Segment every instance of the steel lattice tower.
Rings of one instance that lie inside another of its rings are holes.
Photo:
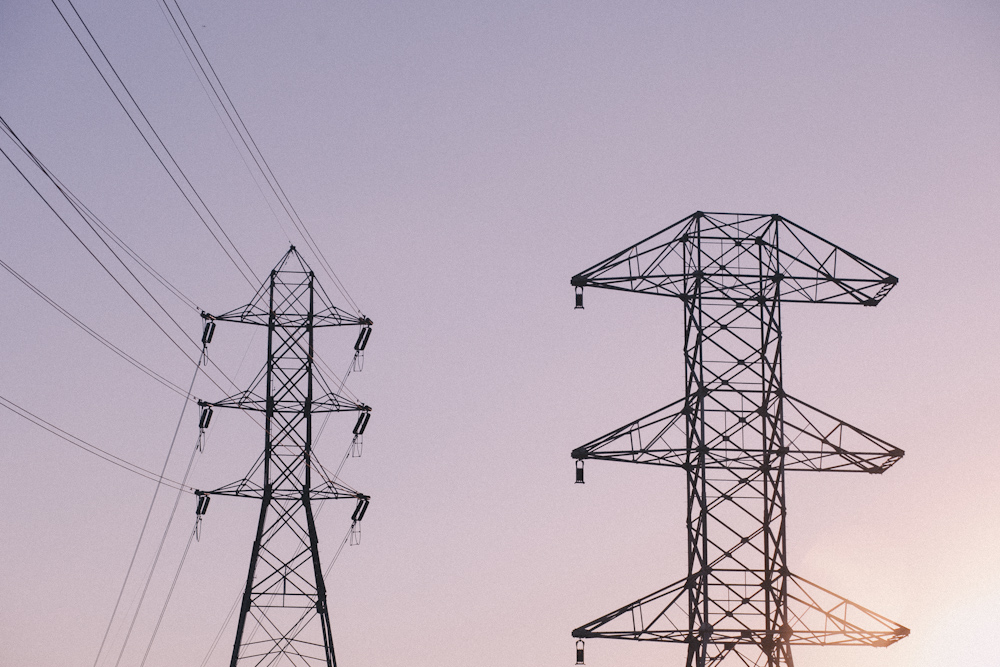
[[[315,501],[350,498],[359,501],[353,519],[359,520],[367,506],[368,497],[338,482],[320,466],[313,451],[313,414],[359,410],[358,424],[363,430],[371,408],[347,399],[332,390],[314,363],[314,333],[316,328],[357,325],[365,327],[359,341],[366,341],[371,321],[361,316],[354,316],[334,306],[299,253],[291,247],[249,304],[218,316],[204,315],[207,320],[244,323],[268,327],[268,361],[248,390],[213,403],[202,403],[205,409],[225,407],[264,413],[265,449],[246,478],[208,493],[261,499],[260,512],[230,665],[263,665],[268,667],[336,665],[314,515]]]
[[[903,456],[903,450],[788,395],[783,388],[780,307],[783,302],[876,305],[897,282],[897,278],[780,216],[697,212],[571,278],[580,308],[584,286],[680,298],[684,306],[685,397],[574,450],[580,483],[585,458],[682,468],[687,477],[687,577],[574,630],[572,636],[686,643],[688,667],[735,665],[778,667],[792,666],[792,644],[887,646],[906,636],[910,630],[791,573],[787,564],[785,473],[789,471],[831,471],[881,474]]]

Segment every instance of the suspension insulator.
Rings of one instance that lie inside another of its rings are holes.
[[[352,517],[352,522],[360,522],[367,510],[370,500],[368,497],[363,496],[358,499],[358,503]]]
[[[203,331],[202,342],[203,346],[207,346],[212,340],[216,326],[215,321],[208,320],[205,324]]]
[[[209,405],[203,405],[202,408],[199,421],[199,429],[203,430],[208,428],[212,418],[213,412],[213,408]]]
[[[576,472],[575,483],[580,484],[584,483],[584,460],[577,460],[576,465]]]
[[[360,526],[356,523],[352,523],[350,531],[350,545],[353,546],[360,545],[361,541],[360,532]]]
[[[583,287],[577,286],[575,289],[575,309],[583,309]]]
[[[353,432],[354,435],[362,435],[367,426],[371,412],[367,410],[360,413],[357,421],[354,427]]]
[[[195,492],[198,496],[198,502],[196,510],[196,515],[200,517],[206,513],[210,500],[210,496],[202,492]]]
[[[360,331],[354,347],[355,351],[364,351],[371,333],[371,325],[365,325]]]
[[[581,639],[576,642],[576,665],[584,665],[584,641]]]

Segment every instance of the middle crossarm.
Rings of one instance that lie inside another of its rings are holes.
[[[882,473],[902,458],[904,451],[881,439],[795,398],[785,395],[783,415],[785,452],[784,466],[787,471],[821,471]],[[684,468],[689,459],[685,429],[687,409],[685,399],[681,399],[641,417],[573,450],[572,457],[579,460],[594,459]],[[730,444],[725,447],[710,447],[704,464],[709,468],[740,468],[756,469],[760,464],[761,454],[760,450],[737,448]]]

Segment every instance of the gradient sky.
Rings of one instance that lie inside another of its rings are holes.
[[[374,408],[362,458],[348,460],[342,478],[372,497],[360,545],[345,549],[328,582],[339,663],[351,666],[571,665],[572,629],[685,574],[684,479],[680,471],[590,462],[585,486],[574,485],[571,449],[682,395],[681,304],[590,289],[584,311],[574,311],[570,276],[696,210],[779,213],[901,278],[879,308],[784,307],[784,382],[789,392],[907,450],[906,457],[883,477],[796,474],[788,480],[789,562],[793,571],[911,628],[912,636],[889,649],[796,649],[802,667],[925,667],[1000,664],[995,632],[1000,610],[1000,449],[994,419],[1000,412],[1000,260],[1000,6],[984,1],[698,2],[217,2],[182,4],[265,156],[349,291],[375,325],[363,372],[350,377],[352,392]],[[0,3],[0,113],[30,147],[81,199],[202,308],[217,313],[248,302],[253,294],[173,188],[49,2]],[[97,460],[2,410],[0,485],[0,664],[33,667],[92,665],[154,488],[152,483]],[[0,274],[0,393],[65,429],[149,469],[162,465],[183,401],[102,348],[5,273]],[[77,7],[176,157],[261,278],[288,246],[154,1],[77,0]],[[0,164],[1,258],[88,324],[178,385],[188,384],[194,369],[115,286],[6,161]],[[200,665],[244,579],[257,515],[253,501],[217,497],[190,554],[149,660],[149,666]],[[263,438],[232,413],[219,415],[190,481],[210,489],[241,477]],[[195,499],[185,495],[124,664],[138,664],[193,520]],[[588,666],[681,664],[684,647],[594,640],[587,643]],[[248,327],[220,324],[209,354],[242,383],[264,362]],[[351,503],[326,506],[320,521],[321,552],[330,557],[348,527]],[[318,448],[324,463],[335,468],[350,440],[351,417],[333,418]],[[169,474],[179,478],[196,439],[196,414],[187,410]],[[320,340],[321,352],[337,370],[349,362],[353,332],[334,332]],[[167,308],[196,337],[201,325],[196,312],[170,300]],[[160,537],[173,496],[167,493],[150,530]],[[232,626],[208,665],[227,664]],[[201,378],[194,394],[212,401],[220,392]]]

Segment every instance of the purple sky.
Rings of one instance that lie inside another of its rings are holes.
[[[898,288],[877,309],[801,306],[784,308],[784,381],[789,392],[905,449],[907,456],[883,477],[797,474],[789,478],[789,561],[794,571],[911,628],[913,636],[888,649],[798,649],[795,660],[805,667],[984,665],[1000,662],[1000,647],[989,641],[1000,613],[1000,449],[992,420],[1000,411],[1000,321],[995,297],[1000,271],[1000,8],[992,2],[495,2],[182,2],[203,45],[282,185],[352,295],[375,324],[364,367],[348,386],[374,410],[362,458],[348,460],[342,478],[373,497],[360,545],[345,550],[328,581],[338,659],[343,666],[570,665],[571,629],[684,575],[684,477],[676,470],[590,463],[585,486],[574,485],[571,449],[682,395],[682,312],[678,302],[590,290],[585,311],[574,311],[570,276],[696,210],[777,212],[900,277]],[[221,312],[250,301],[252,292],[167,179],[49,2],[0,3],[0,113],[38,157],[140,254],[206,311]],[[92,666],[154,486],[75,449],[1,410],[0,665]],[[0,275],[0,394],[76,435],[150,469],[162,465],[183,401],[95,343],[3,271]],[[77,7],[162,138],[260,278],[289,245],[154,1],[77,0]],[[175,383],[187,387],[194,368],[122,293],[5,160],[0,163],[4,261],[103,335]],[[255,524],[255,502],[217,498],[190,553],[147,666],[200,665],[243,581]],[[231,413],[219,416],[190,481],[212,489],[242,476],[263,439]],[[185,496],[124,664],[138,665],[193,520],[195,500]],[[220,325],[209,353],[243,385],[264,362],[248,327]],[[683,646],[590,641],[588,666],[680,664]],[[351,503],[327,506],[320,518],[321,551],[329,557],[348,527]],[[324,463],[335,468],[350,442],[351,416],[332,419],[318,449]],[[323,336],[320,351],[338,371],[349,362],[354,331]],[[169,474],[179,478],[196,439],[196,414],[188,410]],[[165,297],[166,308],[195,337],[201,329],[196,311]],[[230,626],[208,666],[228,664]],[[170,507],[164,498],[150,531],[159,538]],[[201,378],[194,394],[211,401],[221,393]]]

